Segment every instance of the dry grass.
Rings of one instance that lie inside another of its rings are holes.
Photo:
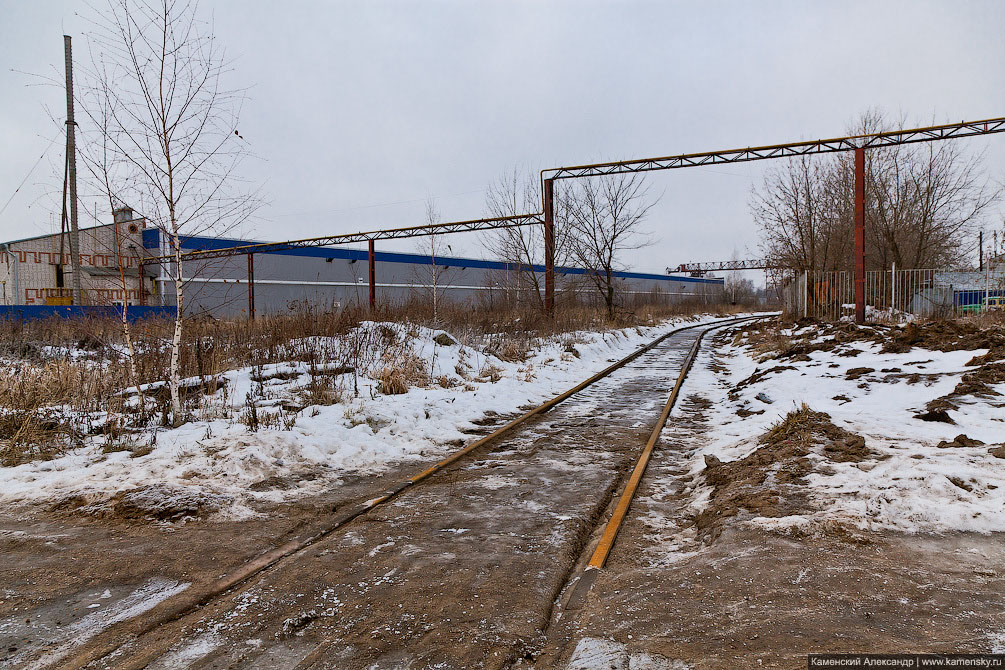
[[[429,386],[431,379],[423,361],[409,350],[395,357],[389,357],[385,365],[376,375],[378,392],[387,395],[404,394],[413,386]]]
[[[666,318],[712,311],[727,313],[737,309],[703,304],[636,305],[608,319],[602,308],[578,304],[560,305],[553,319],[530,307],[477,308],[451,304],[440,306],[435,324],[428,305],[418,300],[401,306],[382,305],[373,311],[354,305],[333,312],[306,308],[289,314],[261,317],[255,320],[187,319],[180,359],[180,377],[190,380],[183,389],[184,409],[190,418],[231,418],[231,399],[218,397],[223,372],[248,367],[256,368],[254,395],[235,418],[255,430],[268,427],[291,428],[296,413],[265,413],[252,407],[268,394],[268,381],[284,378],[283,371],[261,374],[262,366],[289,361],[306,362],[309,372],[296,400],[305,406],[334,404],[359,395],[359,375],[371,373],[381,394],[403,393],[413,386],[444,385],[444,379],[434,379],[401,334],[422,326],[448,331],[460,343],[508,361],[524,362],[538,339],[583,330],[603,330],[653,324]],[[106,450],[140,452],[146,449],[130,436],[154,423],[170,424],[167,386],[172,322],[160,320],[139,321],[132,326],[138,380],[132,380],[118,320],[99,319],[22,322],[0,319],[0,454],[0,466],[57,456],[89,434],[105,436]],[[497,380],[499,372],[489,364],[476,371],[463,361],[463,379]],[[382,321],[404,324],[400,331],[390,327],[357,328],[362,321]],[[136,402],[134,383],[154,385],[144,393],[145,403]],[[567,348],[575,352],[571,338]]]

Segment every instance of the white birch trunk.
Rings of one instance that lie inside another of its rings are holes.
[[[180,382],[179,371],[180,353],[183,325],[183,298],[182,275],[182,264],[179,232],[176,223],[172,230],[172,243],[174,247],[175,263],[174,281],[176,296],[176,314],[170,361],[169,382],[171,397],[172,425],[179,426],[182,422],[182,411],[180,397]]]

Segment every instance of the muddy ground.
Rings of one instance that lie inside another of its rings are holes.
[[[602,668],[616,670],[630,667],[715,669],[772,667],[805,669],[807,653],[836,652],[885,652],[889,653],[988,652],[1005,647],[1005,545],[1002,537],[963,533],[941,536],[864,532],[836,526],[821,533],[788,535],[725,522],[711,541],[683,508],[688,497],[668,482],[685,475],[678,456],[687,450],[695,428],[691,426],[655,459],[611,557],[580,610],[567,612],[553,627],[550,645],[535,667]],[[735,522],[752,515],[744,509]]]
[[[422,467],[402,465],[381,476],[346,481],[327,495],[274,506],[261,518],[242,521],[152,520],[124,506],[121,514],[91,515],[69,504],[0,514],[0,666],[9,667],[62,667],[113,637],[125,647],[89,668],[565,668],[642,669],[804,667],[810,651],[989,651],[1005,644],[1005,545],[1001,537],[964,534],[914,536],[862,531],[836,525],[810,534],[778,533],[743,525],[752,512],[784,514],[813,503],[798,494],[808,449],[836,460],[865,458],[864,447],[852,432],[828,427],[826,418],[811,413],[763,443],[764,452],[741,463],[707,463],[703,476],[713,488],[713,517],[701,519],[687,507],[692,495],[686,464],[708,426],[703,411],[714,398],[686,397],[687,418],[672,418],[604,571],[576,609],[565,609],[568,595],[624,472],[642,445],[693,335],[678,337],[572,402],[557,407],[514,438],[489,447],[194,612],[130,642],[141,623],[111,621],[152,590],[181,594],[197,590],[284,541],[313,534],[339,510],[373,497]],[[765,464],[786,460],[788,478],[770,478],[775,497],[764,495]],[[714,338],[708,346],[728,350],[729,335]]]
[[[301,667],[344,668],[505,667],[539,652],[552,606],[583,546],[644,440],[697,332],[685,332],[554,409],[513,437],[495,444],[380,507],[203,608],[125,645],[117,654],[88,667],[213,668]],[[17,593],[27,625],[10,616],[4,623],[25,638],[8,657],[16,667],[32,667],[40,653],[59,667],[72,666],[83,652],[141,630],[142,620],[115,624],[83,640],[38,629],[52,626],[48,608],[64,599],[81,603],[65,617],[76,627],[84,604],[114,607],[129,585],[145,579],[196,581],[215,578],[279,541],[267,541],[276,530],[291,538],[329,515],[333,499],[305,501],[281,518],[217,528],[210,521],[116,529],[112,519],[89,523],[91,538],[107,541],[116,536],[120,553],[95,548],[88,558],[88,577],[53,574],[44,594]],[[23,582],[41,574],[40,560],[27,548],[8,578]],[[50,563],[54,572],[83,538],[55,538]],[[356,484],[357,499],[388,487],[386,477],[382,488]],[[102,602],[100,590],[108,588],[112,597]]]

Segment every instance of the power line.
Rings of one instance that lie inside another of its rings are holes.
[[[49,149],[55,142],[57,138],[53,138],[45,148],[39,158],[33,165],[2,208],[0,208],[0,215],[4,214],[3,213],[26,182],[45,156]]]

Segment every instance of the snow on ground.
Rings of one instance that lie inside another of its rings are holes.
[[[51,667],[87,641],[114,624],[136,617],[151,609],[164,600],[189,588],[190,583],[160,578],[152,578],[122,598],[103,606],[92,604],[93,611],[68,625],[60,625],[40,631],[37,626],[31,630],[31,637],[41,638],[49,647],[43,655],[24,666],[33,670]],[[22,621],[23,613],[0,621],[0,631],[23,630]],[[29,660],[38,645],[29,645],[16,655],[7,659],[14,666]]]
[[[668,659],[662,656],[645,652],[629,653],[628,645],[612,640],[590,637],[584,637],[579,640],[566,667],[567,670],[691,670],[693,666],[679,659]]]
[[[807,477],[807,485],[820,511],[778,518],[752,518],[747,523],[781,530],[836,521],[863,529],[920,532],[974,531],[983,533],[1005,531],[1005,460],[988,454],[989,447],[1005,442],[1005,398],[964,398],[960,410],[950,412],[958,425],[914,419],[928,401],[951,392],[965,372],[976,369],[965,364],[988,350],[939,352],[915,348],[904,354],[881,353],[879,345],[855,341],[862,353],[852,357],[814,350],[806,361],[768,360],[759,363],[750,347],[740,346],[715,356],[724,370],[709,369],[713,353],[705,348],[687,381],[683,395],[700,394],[711,400],[705,444],[690,457],[691,474],[704,470],[706,453],[727,461],[744,458],[758,447],[757,438],[785,415],[805,403],[810,409],[828,413],[836,425],[863,436],[867,447],[880,456],[860,463],[827,463],[828,467]],[[776,366],[789,366],[739,390],[733,401],[726,394],[744,379]],[[937,448],[939,441],[952,441],[959,433],[984,442],[986,446]],[[693,505],[697,512],[707,504],[708,486],[698,489]],[[874,368],[873,372],[852,379],[845,373],[854,368]],[[735,413],[740,409],[764,412],[743,418]],[[914,372],[921,378],[914,384],[907,377]],[[1005,383],[991,388],[1005,394]],[[949,478],[972,488],[967,491]]]
[[[280,414],[293,424],[250,431],[245,418],[251,393],[259,418],[278,414],[282,405],[298,398],[311,377],[307,363],[292,362],[235,370],[223,375],[224,387],[205,404],[230,417],[194,421],[175,429],[161,429],[144,437],[153,450],[139,457],[128,451],[103,453],[99,438],[54,460],[0,469],[0,501],[9,502],[80,497],[99,502],[118,492],[155,485],[179,492],[178,497],[206,494],[218,513],[235,517],[253,514],[249,501],[277,501],[322,490],[346,474],[373,474],[398,461],[435,459],[471,439],[465,432],[489,412],[508,414],[556,395],[662,334],[695,321],[676,320],[653,326],[606,332],[579,332],[541,340],[524,362],[509,362],[471,346],[438,344],[433,340],[443,332],[391,324],[363,324],[363,328],[393,328],[432,379],[440,378],[449,388],[434,383],[395,395],[380,394],[375,376],[382,362],[376,361],[369,375],[345,373],[336,378],[344,398],[332,405],[312,405]]]

